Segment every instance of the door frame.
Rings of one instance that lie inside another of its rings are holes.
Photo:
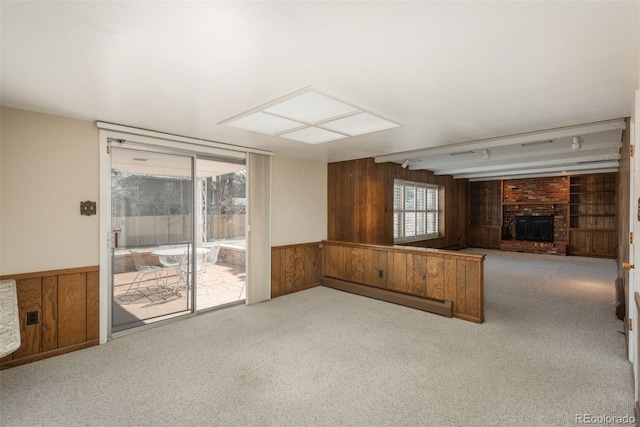
[[[638,354],[640,331],[640,325],[635,297],[636,292],[640,292],[640,285],[638,281],[640,275],[636,273],[636,269],[640,268],[640,250],[636,251],[634,244],[629,243],[629,262],[637,267],[629,269],[628,292],[628,299],[626,303],[628,311],[628,318],[632,328],[628,331],[628,325],[624,325],[628,335],[628,358],[632,365],[635,401],[637,403],[639,399],[640,371],[638,364],[639,359]],[[635,93],[630,123],[630,136],[629,140],[631,147],[634,147],[634,153],[629,162],[630,187],[629,214],[630,218],[629,231],[635,236],[640,236],[640,219],[639,215],[640,193],[640,152],[636,152],[640,147],[640,88]]]
[[[100,222],[100,246],[99,250],[100,270],[100,328],[99,340],[100,344],[106,343],[110,338],[111,312],[110,289],[111,268],[110,255],[112,243],[111,216],[111,159],[110,150],[111,140],[127,142],[160,150],[165,149],[169,151],[187,153],[191,155],[199,155],[233,158],[243,158],[248,163],[250,153],[270,156],[274,153],[264,150],[254,149],[204,140],[168,134],[103,122],[95,122],[99,130],[99,144],[100,204],[99,208]],[[247,296],[252,287],[249,275],[247,275]],[[247,208],[251,210],[251,201],[248,197]],[[247,257],[247,268],[249,268],[249,257]],[[250,224],[247,224],[247,230],[250,230]],[[249,250],[250,241],[246,248]],[[250,173],[246,179],[250,179]],[[246,304],[250,303],[247,298]]]

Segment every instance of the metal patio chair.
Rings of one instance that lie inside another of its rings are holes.
[[[131,290],[135,284],[135,290],[139,289],[140,283],[144,280],[146,281],[145,277],[152,275],[155,279],[156,283],[161,279],[160,275],[163,269],[162,267],[154,266],[150,266],[145,263],[141,255],[137,251],[131,250],[130,251],[132,255],[137,273],[134,279],[126,292],[128,294]]]

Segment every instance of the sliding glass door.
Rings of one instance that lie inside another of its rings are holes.
[[[159,321],[244,300],[245,291],[246,201],[246,172],[244,159],[228,159],[185,154],[176,154],[146,149],[111,147],[111,228],[112,234],[111,257],[111,332],[117,332]]]
[[[246,168],[244,160],[223,162],[215,158],[198,156],[196,160],[199,214],[196,222],[198,226],[197,239],[205,255],[205,266],[199,279],[196,306],[198,310],[221,306],[244,300],[246,291],[245,282],[246,220]]]
[[[192,304],[189,294],[189,275],[193,250],[193,157],[119,148],[112,148],[111,184],[112,198],[112,296],[111,331],[115,332],[149,323],[153,321],[191,312]]]

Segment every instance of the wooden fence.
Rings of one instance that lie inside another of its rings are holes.
[[[192,228],[191,215],[171,215],[169,216],[154,216],[122,217],[113,219],[114,228],[122,229],[118,234],[118,247],[126,246],[130,247],[163,244],[190,240]],[[218,239],[231,239],[246,236],[246,214],[240,214],[228,215],[222,214],[207,215],[207,240]]]

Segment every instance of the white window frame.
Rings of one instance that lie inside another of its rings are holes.
[[[393,191],[393,227],[394,243],[433,239],[443,237],[444,187],[436,185],[410,181],[395,179]],[[405,196],[407,188],[412,188],[416,196],[420,188],[425,190],[425,196],[424,209],[418,209],[418,204],[414,197],[414,201],[413,206],[408,206],[407,199]],[[407,215],[411,215],[412,212],[414,215],[414,233],[407,235],[406,221]],[[429,190],[436,191],[435,204],[435,209],[430,209],[426,201]],[[435,228],[435,232],[427,233],[428,228],[427,224],[430,213],[436,213],[435,217],[436,221]],[[402,186],[402,200],[399,206],[396,202],[395,195],[398,186]],[[424,220],[420,227],[419,221],[420,213],[422,213]],[[424,233],[417,234],[419,229],[424,230]]]

